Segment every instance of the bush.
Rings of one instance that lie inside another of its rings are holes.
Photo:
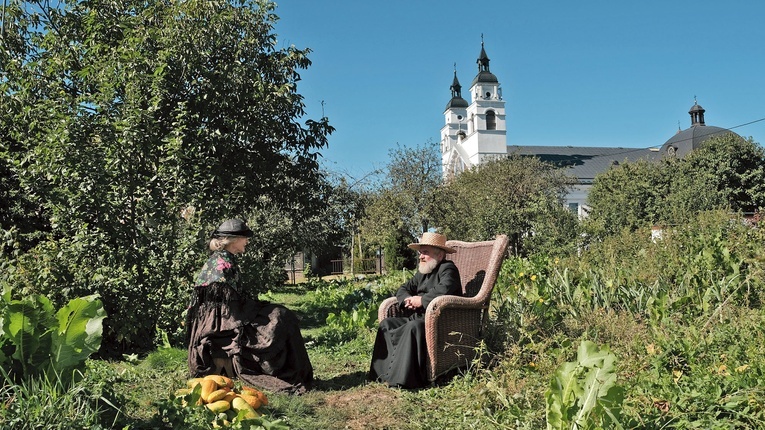
[[[487,342],[496,366],[478,374],[486,385],[487,402],[500,401],[494,412],[528,423],[539,418],[521,408],[515,396],[526,383],[536,387],[527,391],[529,404],[539,405],[541,393],[536,384],[539,377],[552,374],[570,353],[572,345],[586,341],[607,342],[618,359],[618,384],[625,388],[621,422],[625,428],[750,428],[762,426],[765,406],[760,400],[764,333],[756,327],[762,323],[765,231],[750,226],[726,212],[706,212],[682,225],[665,229],[663,238],[652,242],[649,230],[625,231],[592,244],[579,255],[558,259],[535,255],[528,258],[512,258],[505,261],[494,291]],[[598,421],[588,420],[582,428],[595,428]],[[743,338],[735,333],[748,333]]]
[[[6,289],[0,300],[0,362],[13,380],[18,381],[42,375],[70,375],[72,370],[81,368],[85,360],[101,346],[102,321],[105,317],[103,306],[97,296],[92,296],[74,299],[55,313],[52,303],[45,296],[39,295],[28,296],[18,300],[13,300],[10,289]]]

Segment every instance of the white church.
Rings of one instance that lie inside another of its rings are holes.
[[[596,175],[620,163],[636,161],[640,159],[654,160],[666,156],[680,157],[697,148],[706,140],[715,135],[734,133],[727,129],[706,125],[704,119],[705,110],[696,103],[690,108],[691,125],[688,129],[680,130],[662,145],[644,148],[507,145],[507,127],[505,105],[499,80],[490,70],[488,57],[482,40],[480,53],[477,61],[478,71],[469,88],[470,103],[464,99],[455,67],[453,82],[450,87],[451,97],[444,111],[445,124],[441,130],[441,145],[443,176],[447,179],[489,160],[515,153],[525,156],[534,156],[565,169],[567,174],[576,179],[565,199],[566,206],[580,217],[586,217],[588,210],[586,203],[588,194]]]

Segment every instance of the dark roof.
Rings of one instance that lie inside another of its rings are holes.
[[[447,104],[445,109],[447,110],[451,108],[467,108],[469,104],[468,103],[464,98],[460,97],[453,97]]]
[[[508,145],[508,154],[519,154],[523,156],[534,156],[540,158],[541,160],[566,169],[566,174],[577,178],[580,184],[592,184],[594,177],[610,168],[611,166],[625,162],[635,162],[641,159],[652,160],[657,157],[658,151],[642,148],[596,147],[548,146],[526,146]]]
[[[492,73],[488,71],[480,71],[476,76],[472,82],[471,87],[479,82],[484,83],[498,83],[497,77]]]
[[[479,55],[478,62],[485,62],[488,64],[489,59],[485,51],[483,42],[482,40],[481,47],[481,51]]]
[[[723,135],[729,133],[736,134],[730,130],[714,126],[700,125],[696,125],[679,132],[673,136],[662,145],[660,153],[663,156],[675,156],[679,158],[683,158],[693,150],[698,149],[705,141],[714,136]],[[673,148],[674,154],[669,154],[670,147]]]
[[[481,47],[481,51],[477,60],[478,68],[478,73],[472,82],[471,87],[480,82],[483,83],[498,83],[498,80],[496,76],[490,72],[490,68],[489,66],[490,60],[487,55],[484,48],[484,44],[482,40]]]

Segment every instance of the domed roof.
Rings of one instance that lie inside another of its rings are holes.
[[[495,75],[487,70],[483,71],[480,71],[471,83],[471,87],[477,83],[498,83],[498,79]]]
[[[730,133],[740,138],[739,135],[727,129],[706,125],[704,119],[705,110],[694,100],[694,105],[690,108],[689,113],[691,117],[691,127],[677,133],[663,144],[659,153],[661,157],[669,156],[672,157],[682,158],[692,151],[699,148],[705,141],[714,136],[724,135]]]
[[[453,97],[447,104],[445,109],[447,110],[453,108],[467,108],[469,104],[468,103],[464,98],[457,96],[458,97]]]
[[[677,133],[664,143],[659,151],[662,156],[673,156],[678,158],[682,158],[692,151],[699,148],[705,141],[714,136],[720,136],[730,133],[738,135],[730,130],[714,126],[696,125]]]

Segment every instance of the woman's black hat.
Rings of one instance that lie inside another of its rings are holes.
[[[238,219],[230,219],[223,222],[212,234],[213,237],[227,236],[244,237],[252,237],[253,233],[246,224],[244,220]]]

